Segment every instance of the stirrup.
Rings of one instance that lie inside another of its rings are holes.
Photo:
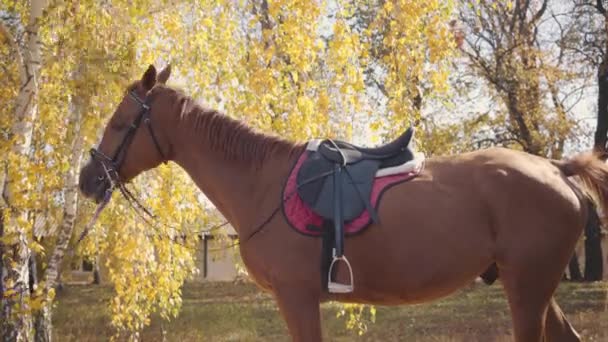
[[[328,272],[328,289],[329,293],[349,293],[353,292],[354,288],[354,280],[351,266],[347,258],[343,255],[338,258],[335,254],[335,248],[334,253],[333,259]],[[350,284],[343,284],[331,281],[332,271],[334,265],[342,260],[346,265],[349,271],[350,277]]]

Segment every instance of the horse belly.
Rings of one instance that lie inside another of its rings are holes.
[[[481,253],[468,253],[466,254],[455,254],[453,260],[436,258],[431,255],[413,256],[410,262],[405,261],[395,262],[369,262],[364,266],[353,266],[355,290],[348,300],[357,302],[390,305],[425,302],[447,296],[460,288],[469,284],[492,262],[490,257]],[[346,273],[341,270],[339,277],[347,280]],[[351,257],[351,265],[358,262]],[[338,295],[335,300],[341,300]]]
[[[353,266],[355,285],[355,292],[345,298],[351,301],[382,304],[396,304],[421,302],[435,299],[445,296],[470,283],[492,263],[494,243],[488,219],[483,210],[480,199],[475,197],[473,193],[454,191],[439,191],[422,182],[405,183],[386,193],[379,209],[380,224],[371,226],[362,234],[349,238],[345,242],[345,253]],[[342,269],[338,277],[346,276]]]

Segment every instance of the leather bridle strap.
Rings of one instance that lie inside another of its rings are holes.
[[[150,115],[151,109],[149,105],[144,101],[142,101],[133,91],[129,92],[129,96],[135,101],[142,107],[142,111],[141,118],[146,125],[149,133],[155,146],[161,157],[163,163],[167,164],[167,157],[160,146],[160,144],[152,128],[151,123]],[[139,126],[140,122],[137,122],[137,126]]]
[[[116,177],[119,171],[122,166],[126,151],[130,145],[135,135],[135,133],[143,121],[146,125],[149,133],[154,145],[162,159],[162,162],[166,164],[168,159],[161,147],[157,137],[151,125],[151,120],[150,116],[151,108],[149,104],[141,99],[132,91],[130,91],[128,96],[140,105],[141,109],[137,116],[131,124],[122,141],[112,157],[109,156],[94,148],[90,150],[91,155],[94,159],[98,159],[104,166],[107,162],[110,166],[108,170],[113,173],[111,174]]]

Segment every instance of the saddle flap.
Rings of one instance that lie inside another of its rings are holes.
[[[333,164],[324,159],[323,156],[315,152],[311,152],[307,160],[303,164],[298,172],[296,180],[298,188],[297,189],[299,195],[305,203],[312,207],[312,203],[316,203],[328,177],[331,173],[333,169]]]
[[[334,203],[333,199],[334,193],[332,172],[334,163],[313,152],[310,159],[304,163],[297,177],[297,182],[299,187],[298,192],[302,200],[314,211],[319,215],[327,219],[333,219],[334,211]],[[348,221],[352,220],[359,216],[366,208],[364,199],[368,200],[370,197],[375,174],[378,169],[380,162],[375,160],[362,160],[355,164],[350,164],[345,167],[341,182],[341,188],[342,198],[340,202],[342,205],[343,221]]]

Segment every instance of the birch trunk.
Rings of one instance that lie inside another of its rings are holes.
[[[32,321],[29,309],[29,262],[31,254],[29,243],[31,233],[27,223],[29,220],[28,211],[11,207],[14,182],[10,179],[10,175],[7,171],[11,165],[4,165],[1,171],[3,204],[1,209],[8,207],[12,209],[4,219],[3,226],[3,237],[10,234],[10,242],[2,245],[3,268],[1,272],[1,278],[3,293],[0,306],[0,320],[2,337],[2,341],[30,341],[32,334]],[[28,158],[31,150],[34,123],[38,116],[37,100],[39,76],[41,61],[41,46],[38,33],[39,27],[39,20],[47,3],[47,0],[32,0],[29,5],[29,21],[24,34],[24,40],[20,42],[15,39],[7,26],[0,22],[0,31],[8,38],[16,56],[20,72],[20,86],[15,105],[15,120],[11,130],[11,135],[17,139],[11,153],[21,158]],[[17,189],[22,192],[28,189]]]
[[[78,199],[78,193],[77,189],[78,181],[78,177],[77,170],[82,158],[83,141],[82,137],[79,133],[79,125],[81,109],[79,108],[76,115],[75,128],[75,137],[73,143],[71,155],[71,164],[73,167],[68,172],[66,176],[64,193],[65,203],[62,222],[59,228],[57,240],[56,244],[50,257],[49,262],[44,274],[44,289],[45,303],[37,320],[36,329],[36,341],[51,341],[52,323],[51,315],[52,313],[51,309],[54,293],[60,273],[60,268],[72,234],[77,209]]]
[[[68,126],[72,127],[70,168],[65,177],[65,183],[63,192],[65,201],[63,213],[63,218],[58,231],[57,241],[48,261],[48,265],[44,274],[44,305],[36,318],[35,340],[38,342],[50,342],[52,339],[52,305],[54,296],[54,292],[58,281],[64,256],[68,246],[72,233],[77,210],[78,200],[78,172],[83,153],[83,137],[80,132],[82,115],[85,105],[83,102],[83,96],[76,95],[71,103],[71,111]]]

